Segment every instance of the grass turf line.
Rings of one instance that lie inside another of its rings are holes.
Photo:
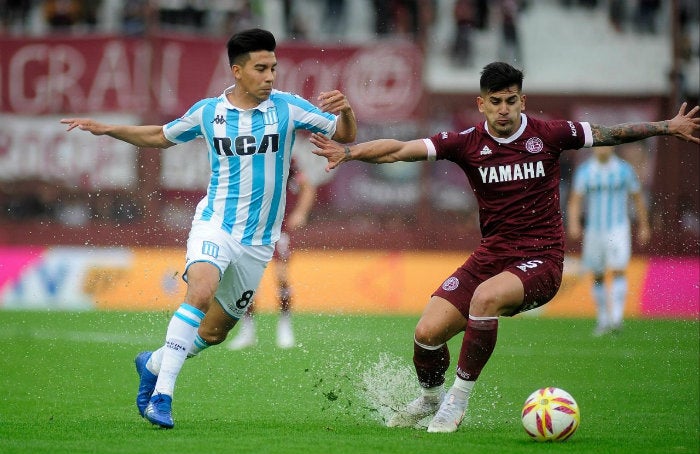
[[[384,428],[383,421],[393,408],[413,398],[418,389],[412,371],[412,331],[418,317],[321,315],[298,314],[293,318],[299,348],[280,350],[274,346],[275,315],[258,314],[258,346],[238,353],[215,347],[186,362],[177,385],[174,403],[175,430],[160,430],[139,418],[134,403],[137,380],[132,361],[137,351],[159,347],[170,313],[0,311],[0,391],[0,453],[270,452],[301,453],[441,452],[518,453],[564,452],[569,453],[697,453],[700,449],[699,321],[655,320],[629,320],[619,337],[591,338],[593,321],[580,319],[539,319],[524,317],[502,319],[498,347],[476,386],[465,421],[456,434],[429,434],[422,430]],[[526,397],[537,388],[549,385],[563,387],[577,399],[583,415],[579,431],[565,444],[541,444],[530,441],[520,426],[519,411]],[[448,384],[452,381],[460,339],[451,341],[452,366],[448,372]]]

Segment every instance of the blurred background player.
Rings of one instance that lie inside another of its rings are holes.
[[[295,340],[291,319],[291,312],[293,291],[290,283],[289,272],[289,265],[292,254],[292,244],[291,233],[303,228],[308,224],[308,219],[316,199],[317,188],[330,180],[333,174],[325,172],[325,160],[311,153],[310,150],[314,148],[308,141],[307,135],[298,134],[294,147],[293,159],[287,189],[286,217],[283,222],[280,240],[276,243],[273,259],[280,313],[276,333],[276,345],[280,348],[290,348],[294,346]],[[239,350],[256,345],[257,341],[257,332],[254,317],[256,304],[252,304],[241,321],[241,327],[236,337],[229,342],[227,347],[232,350]]]
[[[637,241],[643,246],[649,241],[650,233],[647,208],[638,178],[631,164],[614,154],[614,147],[595,147],[592,155],[578,167],[574,175],[573,186],[568,205],[568,229],[570,237],[578,242],[582,236],[582,215],[585,211],[585,229],[583,233],[582,258],[584,267],[593,273],[592,293],[597,309],[597,323],[593,335],[598,336],[621,329],[628,290],[626,272],[631,256],[631,238],[629,198],[633,198],[638,230]],[[609,293],[605,284],[606,271],[610,272],[610,284]]]

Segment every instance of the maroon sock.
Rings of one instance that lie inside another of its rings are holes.
[[[478,319],[472,319],[471,316],[468,320],[458,361],[457,374],[460,378],[470,381],[475,381],[479,376],[494,350],[497,340],[498,322],[498,318]]]
[[[287,282],[280,282],[279,293],[280,304],[280,308],[282,313],[289,313],[291,308],[291,302],[292,294],[290,286]]]
[[[426,349],[414,342],[414,353],[413,360],[419,383],[422,387],[427,388],[435,387],[443,384],[445,380],[445,373],[449,366],[450,360],[450,355],[446,343],[434,350]]]

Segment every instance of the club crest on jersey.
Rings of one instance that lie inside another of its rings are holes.
[[[265,125],[272,125],[278,123],[278,118],[277,114],[276,109],[275,107],[269,107],[265,113],[263,113],[263,120]]]
[[[539,153],[543,150],[544,146],[543,141],[538,137],[530,137],[526,142],[525,147],[527,151],[534,154]]]
[[[452,291],[458,288],[459,284],[459,280],[456,277],[452,276],[445,280],[442,285],[442,289],[446,291]]]

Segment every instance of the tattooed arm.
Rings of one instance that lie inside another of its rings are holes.
[[[695,114],[700,110],[700,106],[696,106],[686,114],[685,111],[687,103],[683,103],[680,108],[678,113],[673,119],[655,122],[626,123],[613,126],[609,126],[591,125],[593,136],[593,146],[609,146],[632,142],[648,138],[653,136],[668,135],[672,135],[684,140],[700,144],[700,138],[693,135],[700,131],[700,117],[695,117]]]

